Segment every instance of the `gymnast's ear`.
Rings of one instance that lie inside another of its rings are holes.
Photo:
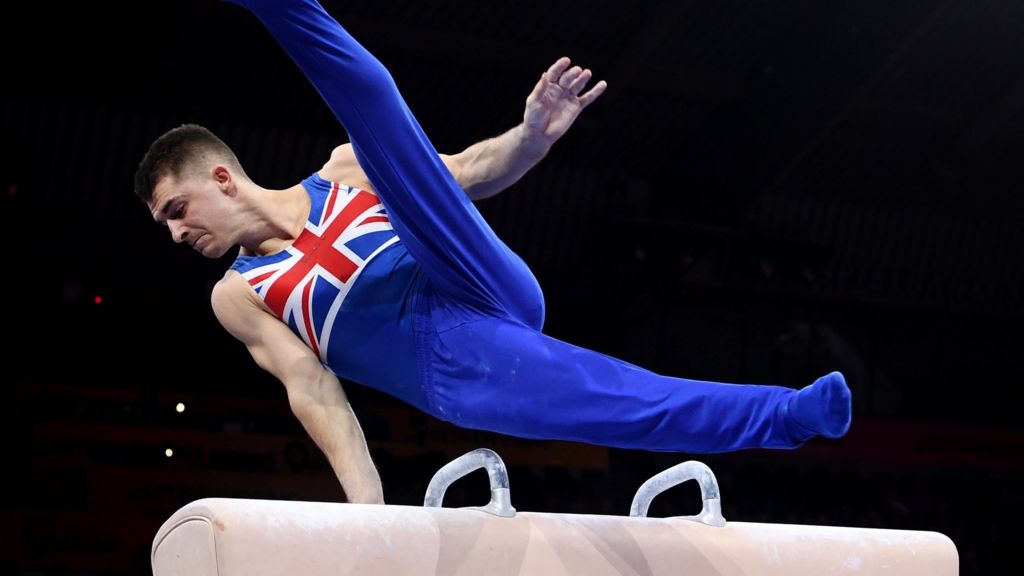
[[[237,189],[234,176],[228,167],[222,164],[216,164],[211,169],[211,174],[221,192],[229,196],[235,196],[237,193]]]

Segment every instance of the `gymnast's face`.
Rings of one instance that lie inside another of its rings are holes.
[[[232,233],[232,226],[236,212],[233,202],[236,191],[230,172],[223,166],[215,166],[207,171],[186,172],[177,176],[169,175],[161,179],[155,187],[150,207],[154,220],[168,227],[173,239],[177,243],[186,242],[207,258],[218,258],[235,244]]]

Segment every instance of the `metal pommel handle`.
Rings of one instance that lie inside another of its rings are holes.
[[[472,508],[502,517],[514,517],[516,510],[511,506],[508,476],[504,463],[494,451],[484,448],[480,448],[472,451],[448,463],[435,473],[427,487],[424,502],[424,507],[441,507],[445,492],[452,483],[469,473],[484,467],[488,474],[491,491],[491,501],[485,506]]]
[[[701,492],[703,503],[702,511],[698,516],[684,517],[710,526],[721,527],[725,526],[726,522],[721,512],[721,500],[719,488],[716,478],[708,466],[698,461],[688,461],[672,467],[654,476],[645,482],[638,490],[631,505],[630,516],[635,517],[646,517],[650,504],[654,497],[668,489],[692,479],[698,482]]]

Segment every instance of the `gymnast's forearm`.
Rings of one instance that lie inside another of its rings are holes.
[[[459,168],[458,181],[470,198],[475,201],[495,195],[515,183],[544,157],[550,148],[550,144],[542,139],[532,137],[522,124],[496,137],[476,143],[453,157]]]
[[[336,377],[325,371],[317,382],[301,387],[289,385],[289,402],[294,413],[326,456],[344,490],[349,503],[383,503],[383,492],[379,475],[373,463],[361,428],[342,388]]]

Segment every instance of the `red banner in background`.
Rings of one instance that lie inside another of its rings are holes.
[[[992,471],[1024,471],[1024,428],[993,427],[920,421],[855,419],[849,433],[840,440],[815,439],[795,451],[757,451],[750,454],[790,459],[819,459],[918,467],[954,467]]]

